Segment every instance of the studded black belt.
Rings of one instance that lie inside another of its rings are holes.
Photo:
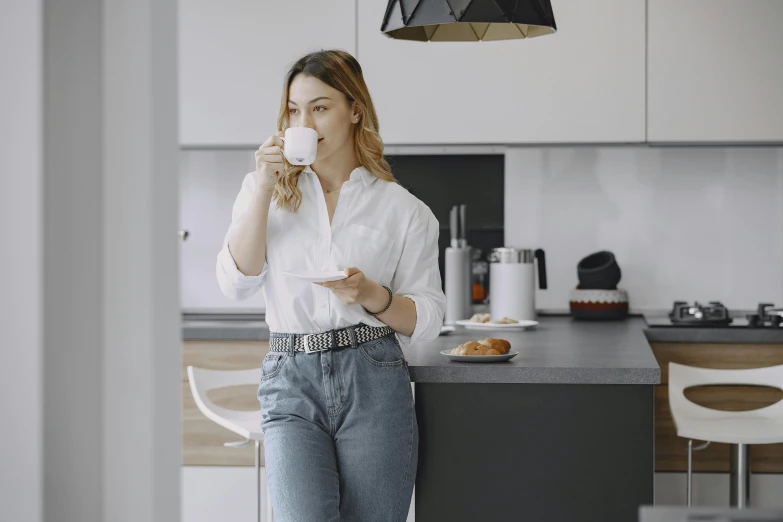
[[[325,351],[341,347],[355,347],[360,344],[392,334],[394,330],[388,326],[374,327],[359,323],[359,324],[315,334],[290,334],[274,332],[270,332],[270,351],[277,352],[290,352],[292,339],[294,344],[294,351],[310,353]]]

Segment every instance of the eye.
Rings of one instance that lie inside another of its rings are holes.
[[[316,106],[315,109],[317,111],[320,109],[326,110],[326,107],[322,106]],[[321,112],[323,111],[318,111]]]
[[[296,114],[296,111],[299,109],[293,108],[289,108],[289,114]]]

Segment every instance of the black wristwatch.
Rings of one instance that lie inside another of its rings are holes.
[[[380,311],[375,313],[370,311],[363,307],[366,312],[370,315],[372,316],[376,316],[381,314],[387,311],[391,304],[393,299],[393,294],[391,289],[387,286],[383,285],[383,288],[386,289],[389,295],[389,300],[385,307]]]

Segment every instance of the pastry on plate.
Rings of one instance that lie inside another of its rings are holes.
[[[490,321],[490,314],[488,313],[475,313],[469,320],[472,322],[486,323]]]
[[[510,318],[504,316],[500,319],[494,320],[490,320],[489,323],[494,324],[518,324],[519,322],[518,320]]]
[[[453,355],[501,355],[509,352],[510,344],[506,339],[491,338],[487,338],[476,341],[468,341],[452,349],[450,353]]]

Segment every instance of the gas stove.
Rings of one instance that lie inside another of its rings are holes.
[[[668,314],[673,325],[696,325],[719,326],[727,326],[733,322],[728,309],[721,303],[717,301],[711,301],[707,305],[703,305],[698,302],[690,304],[684,301],[675,301],[672,311]]]
[[[757,307],[756,313],[748,314],[743,317],[737,314],[732,314],[727,307],[718,301],[711,301],[704,304],[698,302],[690,303],[683,301],[676,301],[666,317],[646,317],[649,326],[658,327],[745,328],[783,328],[783,308],[775,308],[774,304],[760,303]]]
[[[757,314],[751,314],[747,315],[748,322],[748,326],[755,328],[768,327],[781,327],[783,322],[783,308],[775,308],[773,304],[768,304],[762,303],[758,305]]]

